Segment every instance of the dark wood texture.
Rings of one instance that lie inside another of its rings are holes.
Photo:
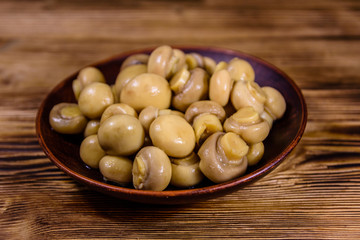
[[[300,239],[360,239],[360,230],[360,2],[355,0],[284,1],[266,0],[242,1],[219,1],[215,0],[193,1],[60,1],[53,0],[25,1],[0,0],[0,218],[0,239],[151,239],[192,238]],[[308,106],[308,124],[304,135],[297,148],[278,168],[257,182],[229,195],[206,201],[180,206],[151,206],[126,202],[94,192],[77,183],[51,163],[38,144],[35,131],[35,119],[38,107],[47,94],[62,80],[84,66],[124,51],[146,47],[153,47],[161,44],[215,46],[235,49],[260,57],[284,70],[301,87]]]

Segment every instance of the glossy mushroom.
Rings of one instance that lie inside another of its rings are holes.
[[[245,107],[240,109],[235,113],[225,120],[223,127],[226,132],[233,132],[240,135],[247,143],[252,144],[258,143],[263,141],[268,135],[270,131],[270,126],[267,121],[263,120],[260,116],[258,112],[257,112],[251,107]]]
[[[276,89],[272,87],[266,86],[261,88],[264,92],[266,96],[265,107],[266,112],[267,112],[271,115],[274,120],[279,119],[284,115],[286,108],[286,103],[284,98],[282,94]]]
[[[168,156],[180,158],[188,156],[193,150],[195,146],[195,136],[194,131],[191,125],[183,118],[177,115],[170,115],[158,116],[150,125],[149,134],[152,141],[153,145],[158,147],[162,149]]]
[[[139,113],[139,119],[146,132],[148,133],[151,123],[159,116],[173,114],[173,115],[177,115],[183,117],[184,115],[183,113],[175,110],[169,109],[160,109],[156,107],[152,106],[149,106],[145,108]]]
[[[195,133],[196,141],[197,144],[200,145],[206,140],[206,138],[216,132],[222,132],[223,130],[222,124],[217,116],[210,113],[203,113],[199,115],[193,120],[193,126],[192,124]]]
[[[156,107],[160,109],[165,109],[170,107],[171,99],[171,92],[170,87],[168,81],[164,78],[156,74],[150,73],[144,73],[137,76],[131,80],[125,85],[121,91],[120,96],[120,102],[125,103],[129,105],[139,112],[146,107],[151,105]]]
[[[147,71],[147,65],[143,64],[139,64],[135,65],[132,65],[120,71],[116,78],[114,86],[116,95],[120,100],[120,95],[121,91],[128,82],[137,76],[143,73],[146,73]]]
[[[178,49],[174,49],[168,45],[164,45],[159,47],[152,51],[149,58],[148,63],[148,72],[153,73],[168,79],[170,77],[185,66],[185,55],[182,51]]]
[[[248,153],[246,156],[247,156],[248,164],[249,166],[253,166],[257,164],[262,158],[264,153],[264,146],[263,142],[258,142],[260,143],[257,143],[250,145]]]
[[[244,81],[244,82],[248,81],[253,82],[255,79],[255,73],[253,68],[250,63],[245,60],[237,58],[233,58],[228,64],[227,66],[227,70],[228,70],[232,79],[236,81]]]
[[[228,104],[233,84],[233,81],[229,73],[226,69],[221,69],[223,70],[216,71],[211,77],[209,83],[209,99],[218,103],[222,106],[224,106]]]
[[[193,52],[191,53],[185,54],[185,61],[188,69],[192,70],[193,69],[197,67],[202,68],[207,71],[210,75],[213,74],[214,70],[215,70],[216,64],[215,60],[209,57],[200,55],[200,54]]]
[[[91,135],[85,138],[82,142],[80,146],[80,157],[83,162],[90,167],[95,169],[99,168],[99,163],[102,157],[106,154],[105,152],[100,145],[98,139],[97,135],[95,134],[96,135]]]
[[[199,167],[199,159],[198,155],[194,152],[193,151],[190,155],[184,158],[171,158],[172,174],[170,184],[177,187],[184,188],[192,187],[200,183],[204,178],[204,176],[201,171]]]
[[[125,59],[121,66],[120,71],[121,71],[130,66],[137,65],[147,65],[149,57],[149,55],[148,54],[138,53],[140,54],[135,54],[131,55]]]
[[[198,67],[200,68],[204,68],[205,63],[204,62],[203,56],[197,53],[193,52],[191,53],[189,53],[185,54],[185,61],[187,66],[189,70],[191,70]]]
[[[104,83],[96,82],[90,84],[83,89],[80,94],[78,102],[79,107],[82,113],[86,116],[91,119],[96,119],[100,118],[105,109],[109,106],[114,103],[114,97],[110,86]]]
[[[169,184],[171,179],[172,173],[171,163],[169,158],[164,151],[159,148],[152,146],[148,146],[141,149],[136,155],[133,164],[132,174],[133,178],[133,186],[137,189],[147,190],[160,191],[164,190]]]
[[[176,109],[181,111],[185,111],[188,106],[192,103],[197,101],[206,99],[208,95],[208,81],[209,75],[202,68],[196,68],[190,71],[190,76],[182,88],[180,88],[178,92],[173,95],[172,100],[172,106]]]
[[[86,126],[88,121],[86,117],[81,112],[78,105],[74,103],[59,103],[54,106],[51,110],[49,116],[49,122],[51,126],[56,132],[66,134],[75,134],[82,133]]]
[[[175,94],[179,94],[182,90],[188,81],[189,81],[191,73],[190,72],[187,68],[183,68],[177,72],[170,80],[169,82],[170,86],[170,88],[174,93]]]
[[[123,186],[125,186],[132,182],[132,169],[133,161],[128,158],[120,156],[116,156],[104,155],[106,156],[102,157],[99,163],[99,169],[101,173],[106,181],[111,181]]]
[[[102,115],[100,120],[100,124],[104,122],[105,120],[114,115],[121,114],[127,114],[136,117],[138,117],[138,115],[136,111],[130,106],[124,103],[117,103],[109,106],[105,109]]]
[[[136,117],[125,114],[119,114],[110,117],[101,124],[98,130],[98,136],[99,142],[101,146],[105,151],[109,155],[116,155],[127,156],[135,153],[140,149],[144,142],[145,133],[143,128],[140,122]]]
[[[86,137],[92,135],[97,134],[98,130],[98,129],[100,126],[100,121],[98,120],[89,120],[84,130],[84,137]]]
[[[94,67],[86,67],[81,70],[80,71],[77,77],[72,83],[73,91],[76,98],[77,100],[79,96],[81,91],[88,85],[94,82],[100,82],[105,83],[105,78],[101,71],[98,69]]]
[[[266,100],[266,96],[264,92],[261,88],[256,82],[250,81],[245,82],[241,81],[237,81],[234,85],[230,96],[231,102],[235,109],[239,109],[243,107],[251,106],[252,107],[260,114],[264,111],[264,104]]]
[[[223,107],[218,103],[214,101],[206,100],[201,100],[203,101],[198,101],[193,103],[186,109],[184,118],[190,123],[192,123],[195,117],[201,114],[205,113],[209,113],[215,115],[222,123],[225,119],[226,115],[226,113]]]
[[[246,157],[249,148],[245,141],[238,135],[234,133],[228,133],[218,132],[209,136],[199,149],[198,154],[200,158],[200,162],[199,166],[202,172],[207,178],[216,183],[224,182],[235,178],[240,176],[245,173],[248,165],[248,161]]]

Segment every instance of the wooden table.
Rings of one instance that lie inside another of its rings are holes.
[[[360,11],[360,2],[355,0],[336,1],[314,0],[280,1],[270,0],[229,1],[225,0],[181,1],[60,1],[53,0],[22,1],[0,0],[0,239],[165,239],[180,238],[203,239],[207,238],[228,239],[242,237],[248,239],[360,239]],[[84,66],[126,50],[157,46],[162,44],[195,45],[226,47],[255,55],[274,64],[291,76],[303,91],[308,107],[308,124],[302,140],[291,156],[273,172],[254,184],[224,197],[182,206],[151,206],[126,202],[92,191],[77,183],[52,164],[40,148],[35,132],[35,118],[39,105],[49,91],[63,79]]]

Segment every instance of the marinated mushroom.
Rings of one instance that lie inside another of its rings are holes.
[[[204,61],[203,56],[197,53],[193,52],[191,53],[189,53],[185,54],[185,61],[188,68],[189,69],[191,70],[198,67],[199,68],[204,68],[205,64]]]
[[[265,120],[269,125],[271,129],[274,121],[274,118],[268,113],[266,107],[263,112],[260,115],[261,119]]]
[[[81,92],[83,88],[79,80],[78,79],[74,79],[72,82],[72,89],[76,100],[78,100],[80,93]]]
[[[235,83],[230,96],[231,100],[232,105],[233,104],[234,108],[238,110],[239,109],[243,107],[252,106],[260,115],[264,110],[264,104],[266,100],[266,96],[264,92],[256,82],[250,81],[245,82],[241,81],[240,81],[235,82]]]
[[[250,145],[248,153],[246,156],[247,156],[248,164],[249,166],[253,166],[257,164],[262,158],[264,153],[264,146],[263,142],[258,142],[260,143],[257,143]]]
[[[105,109],[102,115],[100,120],[100,124],[104,122],[105,120],[114,115],[121,114],[127,114],[136,117],[138,117],[138,115],[136,111],[130,106],[124,103],[117,103],[109,106]]]
[[[208,81],[209,75],[202,68],[196,68],[190,71],[190,76],[182,88],[180,88],[178,92],[173,95],[172,102],[172,106],[176,109],[181,111],[185,111],[188,106],[194,102],[206,99],[208,95]]]
[[[282,94],[276,89],[272,87],[267,86],[262,88],[266,96],[265,106],[265,110],[271,115],[274,120],[281,118],[284,114],[286,109],[286,103],[284,98]]]
[[[77,79],[81,82],[84,87],[94,82],[100,82],[105,83],[105,78],[101,71],[98,68],[94,67],[84,67],[79,73]]]
[[[125,103],[129,105],[139,112],[146,107],[151,105],[156,107],[160,109],[164,109],[169,108],[171,101],[171,92],[168,81],[164,78],[156,74],[150,73],[144,73],[137,76],[131,80],[125,85],[121,91],[120,98],[120,102]]]
[[[279,91],[271,87],[260,87],[255,81],[255,72],[250,63],[242,59],[234,58],[229,62],[221,61],[217,64],[212,58],[196,53],[186,54],[182,51],[166,45],[157,48],[150,54],[137,54],[130,56],[123,62],[114,84],[109,86],[100,70],[94,67],[83,68],[72,83],[75,96],[79,104],[65,110],[52,109],[67,121],[81,119],[78,127],[66,123],[64,129],[57,131],[64,133],[83,133],[85,138],[80,147],[80,157],[90,168],[99,168],[105,179],[126,186],[132,181],[136,189],[163,191],[169,184],[182,188],[192,187],[198,184],[205,176],[215,183],[227,181],[242,175],[248,167],[257,164],[264,155],[264,145],[262,141],[266,138],[274,121],[282,117],[286,109],[285,100]],[[50,123],[56,131],[55,125],[50,115]],[[126,157],[136,155],[134,161]]]
[[[190,155],[184,158],[171,158],[172,174],[170,184],[177,187],[184,188],[192,187],[198,184],[203,180],[204,176],[201,171],[199,167],[199,158],[195,152],[192,152]]]
[[[215,70],[216,64],[215,60],[209,57],[200,55],[200,54],[193,52],[191,53],[185,54],[185,61],[188,69],[192,70],[193,69],[197,67],[202,68],[207,71],[210,75],[213,74],[214,70]]]
[[[167,109],[160,109],[156,107],[152,106],[148,106],[141,111],[139,115],[139,119],[146,132],[148,133],[151,123],[159,116],[173,114],[173,115],[177,115],[183,117],[184,115],[183,113],[175,110]]]
[[[246,170],[248,165],[248,161],[246,157],[248,152],[249,148],[245,141],[238,135],[234,133],[230,132],[231,133],[216,132],[206,139],[207,140],[203,143],[198,152],[200,159],[199,167],[202,172],[207,178],[216,183],[219,183],[231,180],[244,174]]]
[[[168,75],[165,77],[168,79],[181,69],[185,67],[185,53],[182,51],[178,49],[173,49],[173,53],[168,66],[170,69]]]
[[[114,101],[114,103],[119,103],[120,100],[118,92],[116,91],[115,84],[114,84],[110,85],[110,87],[113,95]]]
[[[98,137],[100,145],[108,155],[116,155],[127,156],[132,154],[136,152],[140,149],[144,142],[145,133],[143,128],[140,122],[136,117],[125,114],[118,114],[110,117],[101,124],[98,130]]]
[[[224,61],[221,61],[216,64],[214,72],[219,71],[224,69],[227,70],[228,64],[228,63]]]
[[[171,179],[172,173],[171,163],[169,158],[164,151],[159,148],[152,146],[148,146],[141,149],[136,155],[133,164],[132,174],[133,176],[133,186],[137,189],[160,191],[164,190],[169,184]]]
[[[253,68],[250,64],[250,63],[245,60],[237,58],[233,58],[228,64],[227,66],[227,70],[229,71],[231,78],[235,80],[236,81],[248,81],[253,82],[255,79],[255,73]]]
[[[146,65],[147,65],[149,57],[149,55],[147,54],[138,53],[140,54],[135,54],[130,56],[125,59],[121,66],[120,71],[121,71],[130,66],[137,65],[141,65],[139,64]]]
[[[123,186],[125,186],[132,182],[132,169],[133,161],[128,158],[120,156],[113,156],[107,155],[102,158],[101,159],[99,163],[99,169],[101,173],[106,181],[111,181],[119,184]]]
[[[157,117],[150,125],[149,134],[151,139],[154,146],[158,147],[164,151],[168,156],[173,157],[180,158],[188,156],[193,150],[195,146],[195,136],[194,131],[191,125],[183,118],[177,115],[171,115],[165,115]]]
[[[64,134],[75,134],[82,133],[86,126],[88,121],[86,117],[81,112],[78,105],[74,103],[59,103],[54,106],[51,110],[49,116],[49,122],[51,126],[56,132]]]
[[[105,109],[109,106],[114,103],[114,97],[111,89],[109,85],[104,83],[96,82],[90,84],[84,88],[81,92],[78,100],[78,104],[81,111],[84,115],[91,119],[96,119],[100,118]]]
[[[185,68],[183,68],[177,72],[171,79],[169,82],[170,86],[170,89],[176,94],[180,93],[190,78],[190,74],[191,74],[189,70]]]
[[[81,70],[80,71],[77,77],[72,83],[73,91],[76,98],[77,100],[79,96],[81,91],[88,85],[94,82],[100,82],[105,83],[105,78],[101,71],[98,69],[94,67],[86,67]]]
[[[206,100],[201,100],[203,101],[198,101],[193,103],[186,109],[184,118],[191,124],[196,116],[197,116],[204,113],[209,113],[215,115],[222,123],[225,119],[226,115],[226,113],[223,107],[218,103],[214,101]]]
[[[184,113],[181,112],[176,110],[168,109],[159,109],[158,114],[158,116],[167,115],[176,115],[181,117],[184,118]]]
[[[240,135],[248,144],[254,144],[263,141],[268,135],[270,131],[270,127],[267,121],[261,119],[259,113],[255,111],[253,107],[245,107],[240,109],[235,113],[225,120],[223,127],[226,132],[233,132]]]
[[[115,81],[115,91],[117,95],[119,98],[120,100],[120,95],[121,91],[128,82],[137,76],[143,73],[146,73],[147,71],[147,65],[143,64],[136,64],[138,65],[134,65],[130,66],[119,72]]]
[[[82,142],[80,146],[80,157],[83,162],[90,167],[95,169],[99,168],[99,163],[102,157],[105,156],[105,152],[100,145],[98,139],[97,135],[95,134],[96,135],[91,135],[85,138]]]
[[[84,137],[85,137],[92,135],[97,134],[99,126],[100,126],[100,121],[98,120],[89,120],[87,124],[84,131]]]
[[[204,67],[207,72],[211,75],[215,72],[216,65],[217,65],[214,59],[205,56],[203,59],[204,59],[204,65],[205,65]]]
[[[157,74],[167,79],[185,66],[185,55],[182,51],[178,49],[174,49],[169,46],[165,45],[159,47],[152,51],[149,58],[148,63],[148,72],[151,73]]]
[[[223,130],[222,124],[217,116],[210,113],[203,113],[194,118],[193,125],[192,124],[195,133],[196,141],[197,144],[200,145],[206,140],[206,138],[216,132],[222,132]]]
[[[144,128],[145,132],[148,132],[151,124],[158,116],[158,111],[160,110],[156,107],[152,106],[146,106],[139,114],[139,120],[142,125]]]
[[[222,106],[226,106],[229,101],[230,95],[232,89],[233,81],[229,73],[226,69],[221,69],[223,70],[216,71],[211,77],[209,83],[209,99],[218,103]]]

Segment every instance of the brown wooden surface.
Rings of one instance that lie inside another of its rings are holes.
[[[54,0],[24,1],[0,0],[0,239],[171,239],[182,238],[203,239],[207,238],[286,239],[360,239],[360,9],[360,1],[354,0],[335,1],[329,0],[270,1],[264,0],[234,1],[201,0],[189,1],[58,1]],[[47,93],[64,78],[86,65],[126,50],[161,45],[161,44],[202,45],[232,48],[252,54],[269,61],[283,70],[301,87],[308,105],[308,123],[303,139],[290,157],[274,171],[260,181],[232,194],[219,198],[183,206],[149,206],[121,201],[92,191],[75,182],[52,164],[45,156],[37,141],[34,124],[37,109]]]

